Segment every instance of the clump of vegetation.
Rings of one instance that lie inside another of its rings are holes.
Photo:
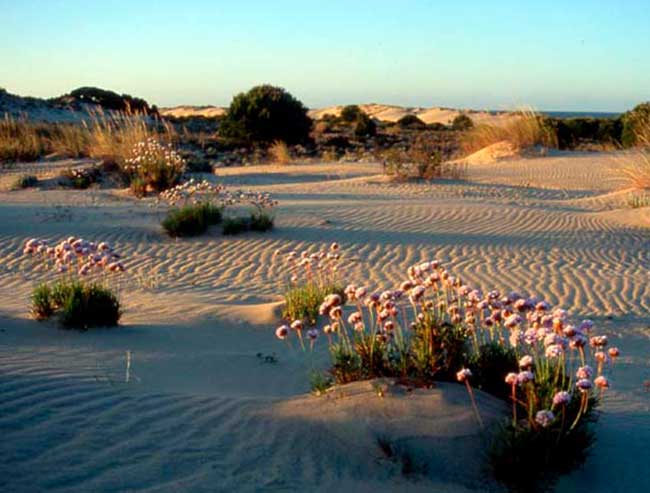
[[[458,131],[466,131],[471,129],[474,127],[474,123],[470,117],[464,113],[461,113],[454,118],[451,125],[452,129]]]
[[[98,181],[100,174],[100,170],[94,166],[90,168],[73,168],[64,170],[61,174],[62,179],[61,184],[70,186],[76,189],[86,189]]]
[[[45,142],[39,132],[39,127],[24,120],[16,120],[7,115],[0,121],[0,162],[11,162],[32,161],[36,160],[44,154],[46,150]]]
[[[183,237],[196,236],[205,233],[209,226],[220,224],[222,220],[222,209],[210,203],[205,203],[189,204],[179,208],[174,208],[170,210],[165,218],[162,222],[163,227],[169,236],[174,237]]]
[[[12,190],[17,190],[29,188],[34,187],[38,185],[38,178],[34,175],[25,174],[27,175],[22,175],[16,178],[14,182],[11,187]]]
[[[464,284],[436,260],[412,266],[407,270],[407,279],[396,288],[372,293],[364,287],[351,284],[344,289],[344,296],[331,292],[320,305],[318,313],[327,318],[322,328],[331,357],[330,374],[335,383],[342,384],[357,380],[387,377],[427,387],[440,380],[456,380],[465,385],[479,426],[483,424],[470,382],[508,402],[513,414],[496,435],[489,460],[495,477],[510,487],[531,491],[584,462],[593,438],[590,425],[596,417],[595,409],[603,393],[610,385],[608,375],[619,355],[619,349],[608,346],[607,335],[593,335],[594,323],[588,320],[573,324],[565,310],[552,308],[545,302],[513,292],[504,296],[497,290],[485,294]],[[297,338],[304,351],[312,351],[321,332],[313,327],[303,335],[303,320],[299,318],[277,328],[276,335],[279,339]],[[344,313],[346,303],[352,305],[352,312]],[[304,255],[305,264],[312,256]]]
[[[547,124],[553,128],[557,136],[559,149],[575,149],[587,146],[608,146],[614,148],[620,145],[623,125],[621,119],[605,118],[546,118]]]
[[[621,116],[622,125],[621,140],[624,147],[632,147],[638,145],[647,145],[650,140],[650,102],[646,102],[638,105]]]
[[[223,222],[222,234],[227,235],[235,235],[240,234],[249,230],[250,228],[250,224],[247,218],[241,217],[226,217]]]
[[[303,252],[299,254],[293,251],[287,255],[289,279],[284,290],[285,307],[283,311],[283,317],[290,321],[300,321],[304,323],[315,324],[319,313],[319,308],[326,296],[332,293],[339,293],[339,297],[343,295],[342,285],[338,277],[338,265],[340,256],[338,244],[333,243],[328,252],[324,251],[313,253]]]
[[[69,237],[51,248],[45,240],[31,239],[26,242],[23,253],[36,259],[41,266],[49,270],[55,270],[62,277],[53,282],[39,284],[33,291],[31,300],[32,304],[32,313],[36,319],[43,320],[56,316],[63,327],[81,329],[85,330],[94,327],[106,327],[118,325],[121,314],[121,306],[118,297],[109,286],[111,273],[124,272],[124,267],[118,256],[106,242],[96,243],[73,237]]]
[[[375,123],[366,113],[362,112],[358,117],[354,125],[354,132],[355,136],[360,137],[371,137],[376,135],[377,130],[377,126]]]
[[[273,216],[269,211],[278,204],[267,194],[241,190],[229,191],[222,185],[210,183],[206,180],[198,181],[191,179],[161,193],[158,198],[159,203],[165,203],[172,206],[162,224],[164,229],[172,236],[176,237],[185,236],[194,236],[204,233],[210,225],[222,223],[222,232],[226,235],[231,235],[250,230],[260,232],[268,231],[273,228],[274,222]],[[229,210],[239,211],[243,208],[250,211],[248,216],[225,214]]]
[[[365,114],[358,105],[348,105],[343,107],[340,114],[340,120],[347,123],[353,123],[357,121],[361,116]]]
[[[507,142],[517,149],[524,149],[539,146],[557,148],[557,137],[551,126],[540,116],[532,110],[524,110],[500,125],[477,125],[464,134],[461,143],[462,149],[468,154],[499,142]]]
[[[426,124],[419,118],[415,115],[411,114],[407,114],[398,120],[397,123],[398,127],[405,129],[422,129],[426,128]]]
[[[288,146],[283,142],[279,140],[275,140],[271,145],[268,150],[270,156],[273,163],[284,165],[291,163],[291,155]]]
[[[229,139],[249,144],[258,143],[268,143],[279,140],[289,144],[298,144],[308,140],[312,122],[307,113],[307,108],[298,100],[282,88],[266,85],[261,85],[253,88],[246,93],[241,93],[234,97],[220,127],[220,134]]]
[[[160,192],[175,186],[180,180],[185,169],[185,161],[174,149],[171,144],[163,144],[152,137],[147,140],[137,143],[132,150],[129,158],[125,160],[122,170],[129,178],[129,183],[137,179],[139,188],[144,188],[145,192]]]
[[[650,190],[650,120],[647,121],[646,126],[638,128],[635,140],[638,146],[637,150],[629,152],[623,157],[624,163],[621,168],[621,172],[624,178],[628,181],[629,185],[637,189],[644,190]]]
[[[461,165],[443,162],[436,140],[425,134],[420,136],[407,148],[391,148],[380,153],[379,157],[384,167],[384,173],[398,180],[420,179],[457,178],[462,177],[464,169]]]

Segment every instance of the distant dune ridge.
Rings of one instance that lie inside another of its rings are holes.
[[[360,104],[359,107],[372,118],[382,121],[395,122],[407,115],[415,115],[425,123],[435,123],[448,124],[452,122],[455,117],[463,113],[467,114],[476,124],[484,123],[493,124],[499,124],[510,117],[511,112],[501,112],[470,110],[436,107],[427,108],[421,107],[406,107],[374,103]],[[160,108],[160,114],[164,116],[177,117],[190,117],[194,116],[205,117],[217,117],[225,114],[226,108],[215,106],[183,106]],[[321,119],[326,115],[339,116],[345,105],[337,105],[320,108],[314,108],[309,111],[309,116],[316,120]]]

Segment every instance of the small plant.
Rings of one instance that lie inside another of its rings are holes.
[[[640,190],[650,190],[650,117],[644,124],[637,122],[635,142],[640,148],[625,155],[625,162],[621,169],[621,173],[631,186]],[[641,200],[636,197],[631,200]]]
[[[271,230],[274,226],[274,220],[273,216],[261,209],[251,213],[248,223],[249,228],[251,231],[264,232]]]
[[[375,123],[367,114],[362,112],[358,117],[355,123],[354,130],[354,134],[358,137],[370,137],[375,136],[377,131],[377,127]]]
[[[407,114],[398,120],[397,123],[398,126],[403,129],[423,129],[427,126],[420,118],[413,114]]]
[[[317,396],[320,396],[327,392],[327,390],[331,388],[334,382],[330,376],[321,372],[315,370],[310,373],[310,387],[313,394]]]
[[[145,191],[160,192],[175,186],[179,181],[185,169],[185,162],[170,144],[165,145],[152,137],[147,140],[137,143],[133,148],[130,156],[122,167],[123,172],[130,177],[130,181],[139,180],[138,190],[144,186]]]
[[[365,114],[358,105],[347,105],[342,108],[340,114],[340,120],[348,123],[352,123],[357,121],[361,115]]]
[[[420,135],[406,150],[394,147],[380,153],[379,157],[383,164],[385,174],[401,181],[413,179],[422,179],[429,180],[443,178],[451,178],[458,179],[463,176],[464,168],[459,164],[443,162],[440,150],[435,141],[426,135]]]
[[[95,167],[90,168],[76,168],[64,170],[60,175],[64,179],[63,184],[68,184],[76,189],[87,189],[98,180],[100,173],[99,169]]]
[[[237,217],[227,217],[223,220],[222,231],[223,235],[236,235],[249,230],[250,228],[249,220],[247,218]]]
[[[650,196],[646,195],[634,195],[627,200],[627,207],[635,209],[645,207],[650,207]]]
[[[102,326],[114,326],[118,324],[121,314],[121,306],[118,298],[108,285],[110,273],[124,272],[124,268],[118,256],[107,243],[97,243],[71,237],[51,248],[45,240],[31,239],[26,242],[23,253],[38,260],[43,268],[55,270],[62,277],[51,283],[41,283],[33,289],[31,298],[32,314],[37,320],[43,320],[57,315],[62,326],[69,328],[85,329]]]
[[[314,324],[319,313],[319,308],[326,296],[332,293],[339,293],[339,297],[344,293],[337,274],[340,256],[338,243],[333,243],[328,252],[324,251],[313,253],[305,251],[300,254],[294,251],[287,254],[288,272],[290,277],[284,292],[284,297],[286,305],[283,311],[283,317],[287,320],[292,321],[299,320]]]
[[[473,122],[469,116],[463,113],[461,113],[454,118],[452,122],[451,126],[453,130],[461,131],[465,131],[469,130],[474,127]]]
[[[531,110],[523,110],[514,114],[510,120],[501,125],[477,125],[465,133],[461,141],[461,147],[468,154],[496,143],[505,141],[510,143],[517,149],[523,149],[540,146],[556,148],[558,144],[555,130],[539,115]]]
[[[291,155],[289,151],[288,146],[283,141],[277,140],[271,144],[268,151],[271,158],[272,162],[277,164],[284,165],[291,163]]]
[[[12,190],[17,190],[29,188],[37,186],[38,182],[38,178],[34,175],[20,175],[14,182],[11,187]]]
[[[222,209],[208,202],[206,203],[189,204],[179,208],[175,208],[170,210],[165,218],[162,222],[162,226],[169,235],[173,237],[186,237],[199,235],[205,233],[209,226],[219,224],[222,220]]]

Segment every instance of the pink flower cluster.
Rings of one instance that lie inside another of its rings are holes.
[[[75,272],[82,277],[95,272],[105,271],[112,272],[124,272],[125,268],[119,255],[115,253],[110,245],[105,242],[92,242],[72,236],[50,247],[46,240],[33,238],[26,242],[23,249],[23,254],[38,258],[44,263],[53,267],[58,273]]]
[[[162,166],[172,168],[181,174],[185,168],[185,162],[181,156],[174,150],[171,144],[164,145],[154,138],[150,138],[145,141],[142,141],[135,144],[131,152],[131,157],[125,160],[124,171],[137,174],[148,171],[152,166]]]

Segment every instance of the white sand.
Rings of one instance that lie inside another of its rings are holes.
[[[175,491],[464,491],[476,478],[470,474],[462,481],[444,470],[413,478],[402,478],[391,461],[381,458],[365,431],[359,434],[360,448],[352,448],[337,430],[358,429],[342,405],[329,411],[327,402],[304,396],[311,360],[289,350],[272,336],[278,316],[283,265],[273,251],[341,243],[348,260],[346,279],[378,288],[397,285],[408,264],[437,257],[473,286],[535,293],[581,317],[591,317],[623,351],[597,427],[598,443],[585,468],[562,479],[558,491],[644,491],[642,469],[650,458],[650,393],[643,390],[643,381],[650,378],[650,284],[648,280],[650,217],[648,209],[629,209],[625,204],[630,193],[612,172],[609,154],[560,154],[546,158],[509,160],[491,165],[471,165],[467,182],[391,183],[377,175],[379,167],[367,163],[219,169],[220,181],[270,191],[281,201],[275,232],[222,238],[217,231],[200,238],[178,241],[166,239],[159,226],[159,213],[113,190],[77,191],[64,190],[0,192],[0,492]],[[130,274],[122,295],[126,310],[122,328],[81,333],[58,330],[53,324],[32,322],[27,314],[30,289],[42,277],[19,252],[25,239],[34,236],[56,239],[70,234],[111,241],[125,255]],[[133,352],[131,382],[124,383],[126,350]],[[262,363],[256,353],[277,353],[278,364]],[[0,189],[22,170],[22,166],[0,177]],[[320,345],[313,364],[323,366],[327,358]]]

